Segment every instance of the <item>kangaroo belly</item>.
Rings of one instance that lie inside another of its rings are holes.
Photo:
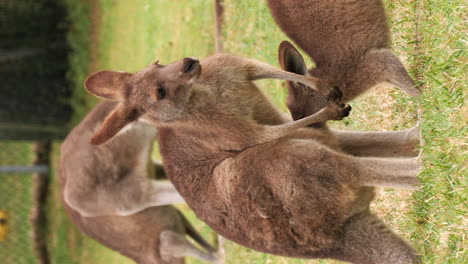
[[[356,199],[356,192],[345,184],[341,183],[335,179],[332,168],[318,167],[331,165],[318,165],[325,162],[321,153],[314,153],[314,141],[307,141],[286,139],[281,141],[253,147],[234,157],[226,159],[213,170],[212,185],[209,195],[202,203],[194,202],[189,204],[198,216],[223,236],[240,244],[263,252],[294,257],[317,257],[336,241],[346,220],[351,216]]]
[[[295,257],[320,257],[323,252],[330,248],[339,235],[346,220],[352,215],[357,198],[357,191],[337,179],[335,164],[333,160],[333,150],[314,140],[302,138],[286,138],[249,148],[239,153],[212,153],[204,155],[186,140],[183,146],[179,144],[175,132],[162,129],[158,135],[166,171],[169,177],[195,214],[217,232],[227,238],[247,247],[267,253]]]
[[[128,216],[111,216],[89,217],[82,217],[75,211],[69,207],[65,206],[68,213],[73,223],[75,223],[80,230],[92,238],[104,245],[122,254],[135,260],[139,259],[145,255],[150,256],[157,255],[156,258],[159,258],[159,234],[165,230],[171,230],[185,234],[185,229],[177,209],[171,206],[150,207],[136,214]]]

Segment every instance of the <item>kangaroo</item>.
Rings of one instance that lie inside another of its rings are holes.
[[[62,197],[65,208],[72,221],[83,232],[104,245],[142,264],[161,264],[184,263],[183,256],[191,256],[207,261],[220,263],[215,251],[196,231],[180,211],[168,204],[185,202],[171,183],[152,180],[148,176],[161,176],[164,172],[161,166],[150,161],[152,143],[156,137],[156,127],[137,121],[107,144],[100,146],[89,145],[89,140],[106,116],[114,110],[117,104],[113,102],[103,102],[95,107],[79,125],[70,132],[61,147],[60,174]],[[185,235],[189,235],[208,252],[202,251],[186,240]]]
[[[287,41],[281,43],[279,55],[282,69],[299,74],[313,76],[331,84],[338,86],[343,93],[342,102],[347,102],[371,88],[382,82],[388,82],[400,87],[412,96],[418,96],[420,92],[400,61],[389,49],[390,37],[384,7],[381,0],[339,0],[335,1],[317,0],[302,1],[284,0],[268,0],[268,4],[274,19],[284,33],[294,41],[316,64],[315,68],[307,70],[299,52]],[[296,83],[289,82],[288,105],[295,120],[312,114],[326,105],[327,99],[314,91]],[[295,103],[295,100],[304,100],[310,103]],[[315,126],[322,127],[323,123]]]
[[[332,119],[340,119],[349,113],[349,107],[340,103],[339,93],[318,84],[317,79],[284,71],[257,61],[219,53],[199,61],[189,57],[166,66],[155,63],[134,74],[109,71],[102,71],[89,76],[85,82],[86,89],[94,95],[119,102],[116,108],[106,119],[90,141],[94,144],[101,144],[109,140],[127,125],[141,119],[158,127],[158,139],[165,169],[169,178],[196,215],[224,237],[247,247],[267,253],[300,258],[329,258],[356,263],[420,263],[417,254],[408,244],[395,234],[368,209],[372,199],[362,187],[388,187],[413,189],[417,182],[420,164],[415,158],[394,158],[358,157],[345,154],[328,147],[326,138],[321,130],[302,127]],[[253,81],[262,78],[274,78],[304,83],[327,97],[329,104],[312,116],[285,124],[282,115],[266,98]]]

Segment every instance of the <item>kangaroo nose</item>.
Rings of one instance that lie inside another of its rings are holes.
[[[185,73],[189,73],[193,71],[199,63],[199,60],[194,58],[184,58],[183,60],[183,64],[182,71]]]

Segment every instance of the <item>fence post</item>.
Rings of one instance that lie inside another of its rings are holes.
[[[223,52],[224,48],[223,45],[222,28],[224,12],[223,0],[215,0],[215,23],[216,27],[215,32],[215,38],[216,52]]]
[[[47,218],[45,210],[45,206],[49,190],[50,174],[50,169],[43,172],[37,172],[33,174],[33,204],[30,215],[30,220],[32,227],[32,240],[33,248],[39,264],[50,264],[50,259],[46,241],[46,236]],[[39,166],[43,166],[45,165],[50,167],[51,164],[50,159],[52,146],[51,141],[44,141],[34,143],[34,151],[36,156],[33,165]]]

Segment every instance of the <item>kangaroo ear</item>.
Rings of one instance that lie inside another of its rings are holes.
[[[106,142],[116,135],[121,129],[132,122],[137,120],[140,115],[137,109],[125,106],[124,107],[124,103],[120,103],[109,116],[105,119],[97,133],[93,137],[90,144],[99,145]]]
[[[299,52],[290,42],[286,41],[281,41],[278,51],[278,58],[282,69],[286,71],[291,72],[302,75],[306,75],[307,69],[304,60],[302,56]]]
[[[112,100],[123,100],[125,84],[132,74],[126,72],[104,71],[99,71],[89,76],[85,81],[85,87],[87,91],[94,95],[105,99]]]

